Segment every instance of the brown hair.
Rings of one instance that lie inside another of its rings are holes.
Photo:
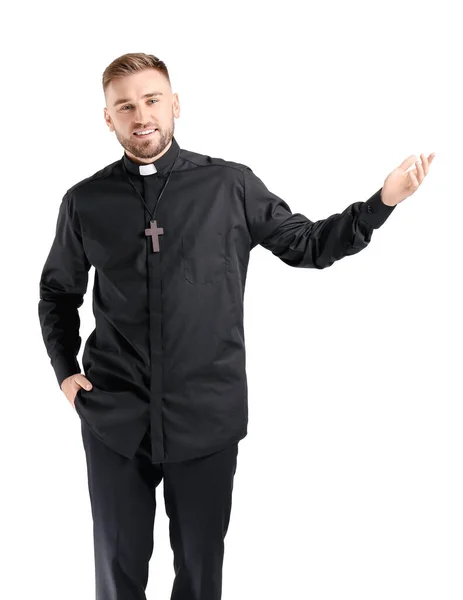
[[[102,78],[103,91],[105,92],[108,85],[115,78],[122,77],[128,75],[150,68],[155,69],[163,74],[171,85],[169,74],[165,63],[153,55],[142,53],[127,53],[113,60],[104,71]]]

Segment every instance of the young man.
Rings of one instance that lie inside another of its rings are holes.
[[[239,441],[246,436],[248,415],[243,322],[243,300],[250,250],[259,243],[290,266],[322,269],[365,248],[398,203],[413,193],[423,181],[435,154],[416,162],[413,170],[407,171],[417,157],[411,156],[387,176],[383,186],[365,202],[354,202],[341,213],[313,223],[301,213],[292,213],[287,203],[271,192],[248,166],[181,149],[174,137],[174,118],[181,116],[178,95],[173,94],[166,65],[152,55],[132,53],[117,58],[104,71],[105,121],[124,149],[123,157],[68,189],[60,205],[55,237],[40,280],[39,316],[46,348],[62,391],[81,419],[94,527],[96,600],[144,600],[152,549],[156,487],[163,478],[175,572],[172,600],[217,600],[221,597],[224,539],[228,528]],[[95,268],[93,303],[96,325],[83,350],[83,375],[76,358],[81,344],[78,309],[86,291],[90,266]]]

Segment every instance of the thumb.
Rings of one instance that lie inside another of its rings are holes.
[[[87,390],[91,390],[92,386],[91,382],[83,375],[82,374],[78,374],[75,378],[76,383]]]

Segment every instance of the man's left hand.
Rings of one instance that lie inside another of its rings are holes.
[[[381,201],[388,206],[394,206],[401,202],[416,191],[429,171],[429,167],[435,157],[435,153],[431,153],[428,158],[421,154],[421,163],[414,154],[406,159],[396,168],[386,178],[381,191]],[[415,168],[407,172],[405,171],[415,162]]]

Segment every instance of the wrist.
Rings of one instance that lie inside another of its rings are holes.
[[[380,196],[381,202],[386,206],[390,207],[394,207],[397,203],[386,194],[384,194],[384,189],[381,189]]]

